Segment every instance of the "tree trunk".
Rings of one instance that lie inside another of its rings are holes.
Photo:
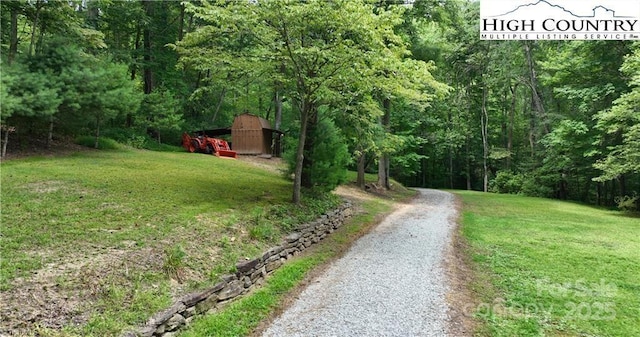
[[[454,162],[453,158],[454,152],[453,146],[449,146],[449,173],[448,171],[449,179],[449,188],[452,189],[454,188],[453,176],[454,174]]]
[[[49,148],[51,147],[52,142],[53,138],[54,122],[54,116],[52,115],[50,116],[49,125],[48,136],[46,142],[46,147]]]
[[[296,164],[294,172],[293,203],[299,205],[301,201],[301,196],[302,176],[304,157],[304,150],[306,141],[307,129],[307,124],[310,112],[310,103],[305,101],[304,97],[300,109],[300,121],[301,125],[299,137],[298,142],[298,147],[296,155]]]
[[[223,87],[218,101],[215,108],[213,117],[211,122],[214,125],[216,119],[224,100],[224,98],[226,94],[227,88],[225,87]]]
[[[99,19],[100,9],[96,6],[92,6],[92,7],[88,9],[87,18],[87,20],[89,24],[93,29],[100,30],[100,28],[98,24],[99,23]]]
[[[469,137],[467,134],[466,145],[465,143],[466,151],[466,184],[467,190],[471,190],[472,189],[471,178],[471,171],[470,152],[469,154],[470,146],[469,141],[470,141]]]
[[[366,157],[365,153],[362,151],[360,155],[358,156],[357,167],[357,174],[356,185],[361,189],[365,189],[365,185],[366,183],[365,179]]]
[[[512,157],[513,145],[513,135],[514,129],[515,113],[517,101],[517,94],[516,96],[518,84],[517,83],[513,86],[510,86],[511,96],[511,105],[508,118],[507,143],[507,151],[509,152],[509,156],[507,158],[507,169],[510,170],[511,168]]]
[[[307,135],[311,135],[311,137],[306,137],[304,153],[308,154],[303,158],[303,168],[301,181],[302,187],[308,188],[312,188],[314,185],[314,180],[311,174],[311,169],[314,164],[313,159],[311,155],[314,151],[316,145],[316,141],[317,137],[315,136],[318,123],[318,116],[313,109],[310,114],[307,121],[307,129],[306,131]]]
[[[95,139],[94,148],[97,149],[99,148],[100,127],[101,121],[99,115],[96,120],[96,126]]]
[[[154,86],[153,79],[153,74],[151,66],[152,58],[152,38],[151,29],[148,24],[146,24],[143,31],[143,35],[144,63],[143,68],[144,90],[144,94],[150,94],[153,90]],[[149,0],[141,0],[147,17],[153,17],[153,2]]]
[[[276,89],[274,95],[275,114],[274,129],[276,130],[280,130],[282,121],[282,99],[279,93],[279,89]]]
[[[282,84],[278,80],[274,84],[275,91],[274,89],[275,116],[274,127],[276,130],[280,130],[282,121],[282,98],[280,93],[282,92]],[[285,64],[281,64],[279,68],[279,73],[284,74],[286,70]]]
[[[132,81],[136,79],[137,66],[136,65],[138,52],[140,48],[141,27],[139,23],[137,26],[134,45],[134,57],[132,61],[131,68],[131,76],[130,78]]]
[[[0,155],[3,159],[6,155],[7,151],[7,146],[9,138],[9,133],[12,132],[12,128],[8,126],[4,125],[2,125],[1,127],[0,125],[0,129],[4,134],[4,135],[2,143],[2,147]]]
[[[31,35],[29,50],[29,55],[33,55],[35,45],[36,37],[36,31],[39,19],[40,9],[41,11],[42,5],[42,0],[37,0],[35,6],[35,12],[32,24]]]
[[[388,173],[389,165],[389,154],[382,153],[379,158],[378,173],[378,185],[386,189],[390,189],[389,176],[389,171]],[[391,103],[390,99],[384,97],[383,102],[383,106],[384,114],[381,119],[381,124],[385,132],[389,132]]]
[[[184,31],[185,11],[185,7],[183,3],[180,3],[180,9],[179,22],[178,41],[182,41],[184,35]]]
[[[488,193],[488,163],[487,165],[489,151],[488,138],[488,126],[489,118],[486,105],[487,96],[487,92],[486,87],[483,87],[482,108],[481,124],[481,128],[483,147],[483,191]]]
[[[543,127],[544,134],[548,134],[550,132],[549,127],[546,120],[546,115],[541,94],[540,95],[535,65],[532,54],[531,47],[529,44],[529,41],[524,41],[523,45],[527,64],[529,72],[529,85],[531,90],[532,100],[532,108],[534,112],[540,120]]]
[[[15,57],[17,53],[18,43],[18,9],[13,6],[11,10],[10,27],[10,43],[8,55],[7,61],[10,66]]]

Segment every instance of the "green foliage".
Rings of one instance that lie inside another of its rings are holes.
[[[13,116],[36,117],[48,117],[55,114],[63,100],[59,94],[60,88],[58,87],[54,77],[44,71],[31,71],[20,63],[15,62],[11,65],[2,65],[2,72],[0,73],[2,84],[0,105],[1,113],[1,118],[3,122]]]
[[[489,181],[489,191],[496,193],[519,194],[535,197],[553,197],[553,194],[558,181],[557,175],[548,175],[541,171],[532,172],[528,174],[520,173],[515,173],[508,171],[499,171],[494,178]]]
[[[612,107],[599,113],[595,116],[597,127],[608,135],[614,137],[621,135],[622,140],[608,146],[606,157],[597,161],[593,166],[603,173],[595,180],[604,181],[615,179],[627,174],[640,175],[640,43],[636,42],[633,47],[634,51],[627,56],[621,70],[629,79],[629,86],[632,87],[631,91],[623,94],[614,102]]]
[[[96,141],[95,137],[91,136],[80,136],[75,139],[75,143],[81,145],[88,147],[95,148],[103,150],[118,150],[123,147],[116,141],[112,139],[103,137],[99,138],[97,144],[99,145],[95,147]]]
[[[521,193],[523,188],[525,177],[521,174],[515,174],[511,172],[507,171],[499,171],[494,178],[490,181],[489,186],[489,191],[491,192],[498,193],[517,194]]]
[[[140,107],[140,113],[138,116],[138,124],[145,125],[156,133],[158,143],[161,143],[161,134],[167,133],[173,131],[180,131],[182,127],[183,121],[182,115],[179,111],[179,107],[180,103],[171,92],[165,89],[160,88],[145,96]]]
[[[560,175],[553,173],[549,173],[539,170],[525,175],[522,183],[521,194],[528,196],[535,197],[551,198],[554,197],[554,192],[559,182]]]
[[[305,159],[312,163],[310,167],[303,167],[304,173],[310,177],[312,187],[318,191],[323,192],[331,191],[346,180],[347,165],[350,158],[343,136],[332,121],[328,119],[321,119],[309,134],[310,140],[313,144],[311,151],[305,151]],[[291,146],[287,146],[288,151],[285,155],[289,165],[289,175],[295,167],[295,157],[297,150],[296,143]]]
[[[625,212],[631,213],[640,211],[640,197],[636,192],[633,196],[629,195],[616,197],[615,201],[619,209]]]
[[[147,134],[141,135],[142,131],[132,128],[108,128],[101,134],[104,136],[115,140],[119,143],[136,149],[143,149],[155,151],[170,152],[184,152],[184,150],[181,146],[162,143],[158,144],[157,139],[153,139]]]

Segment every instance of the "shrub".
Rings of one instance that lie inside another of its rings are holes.
[[[550,198],[554,196],[554,186],[557,186],[558,182],[559,175],[545,174],[536,171],[530,174],[523,175],[523,179],[522,188],[520,193],[527,196],[538,197]]]
[[[507,171],[499,171],[494,179],[491,180],[489,184],[489,191],[497,193],[520,194],[535,197],[552,197],[554,191],[553,187],[557,184],[557,178],[552,175],[545,175],[540,172],[536,172],[528,174],[514,173]]]
[[[121,145],[113,139],[102,137],[98,138],[98,149],[105,150],[114,150],[121,149]],[[95,148],[96,141],[95,136],[80,136],[75,139],[75,143],[81,145],[93,148]]]
[[[489,186],[489,191],[497,193],[519,194],[522,190],[525,178],[523,174],[517,174],[507,171],[499,171],[496,175],[496,177],[490,181]]]
[[[637,194],[632,195],[634,196],[629,195],[616,197],[615,200],[617,206],[621,211],[630,213],[640,211],[640,196]]]

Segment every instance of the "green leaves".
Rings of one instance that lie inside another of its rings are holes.
[[[633,47],[633,53],[626,57],[621,69],[629,78],[629,84],[632,88],[630,92],[625,93],[615,100],[612,107],[597,114],[594,118],[597,122],[597,128],[616,138],[621,138],[621,142],[617,142],[608,147],[609,152],[606,157],[596,162],[593,166],[603,172],[595,181],[604,181],[616,179],[625,174],[640,174],[640,43],[635,43]]]
[[[0,102],[2,113],[1,117],[3,121],[12,116],[21,116],[32,117],[51,116],[56,112],[62,100],[59,94],[59,89],[52,80],[52,76],[48,75],[43,72],[31,72],[17,62],[9,66],[4,66],[0,75],[2,80],[2,98]]]

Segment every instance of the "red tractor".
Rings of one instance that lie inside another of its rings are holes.
[[[196,132],[194,136],[192,136],[185,132],[182,136],[182,146],[188,151],[192,153],[196,152],[216,155],[219,157],[224,157],[237,158],[237,153],[231,150],[228,143],[224,140],[207,136],[204,132]]]

